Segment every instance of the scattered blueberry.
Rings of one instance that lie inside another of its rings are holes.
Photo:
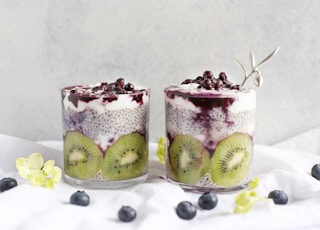
[[[4,178],[0,180],[0,192],[2,192],[10,189],[17,186],[17,182],[16,179],[12,178]]]
[[[275,204],[279,204],[283,205],[288,203],[288,198],[287,194],[283,191],[279,190],[274,190],[269,193],[268,198],[274,199],[273,200],[273,201]]]
[[[320,164],[316,164],[312,167],[311,171],[311,175],[318,180],[320,180]]]
[[[73,204],[81,206],[88,206],[90,202],[90,198],[88,194],[86,192],[82,191],[78,191],[74,193],[73,193],[70,198],[70,203]]]
[[[198,201],[198,205],[202,208],[208,210],[210,210],[216,207],[218,203],[218,198],[216,194],[212,192],[205,192],[199,197]]]
[[[122,206],[118,212],[118,217],[121,221],[125,222],[129,222],[133,221],[136,217],[136,213],[135,209],[131,208],[133,207],[127,206]]]
[[[176,208],[176,212],[179,217],[183,219],[189,220],[195,217],[197,212],[196,208],[191,202],[187,201],[181,201]]]

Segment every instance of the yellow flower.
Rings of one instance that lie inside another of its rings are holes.
[[[158,148],[156,154],[158,158],[158,159],[161,163],[165,163],[166,159],[166,140],[164,136],[163,136],[159,138],[158,143]]]
[[[234,210],[233,211],[235,214],[242,213],[244,214],[248,212],[252,209],[256,202],[263,200],[268,200],[268,199],[261,196],[256,190],[260,183],[260,179],[259,178],[255,178],[249,185],[249,188],[244,190],[238,194],[237,193],[235,201],[236,205],[236,206]]]
[[[49,160],[44,163],[43,156],[39,153],[32,153],[26,158],[21,157],[16,159],[16,167],[21,177],[27,179],[35,186],[44,186],[48,188],[53,189],[58,182],[60,181],[62,173],[60,168],[55,165],[55,160]]]

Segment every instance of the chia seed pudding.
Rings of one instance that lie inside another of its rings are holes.
[[[74,185],[89,188],[119,188],[142,182],[147,178],[148,159],[149,107],[150,90],[145,88],[139,88],[130,83],[126,83],[122,77],[111,83],[103,82],[98,84],[70,86],[66,87],[61,90],[62,98],[62,110],[64,149],[64,177],[67,182]]]
[[[171,181],[179,184],[187,190],[198,191],[200,192],[209,190],[224,191],[234,190],[246,186],[250,179],[250,170],[253,157],[253,145],[255,125],[256,94],[254,90],[246,88],[233,84],[227,79],[227,75],[223,72],[215,79],[211,71],[205,71],[202,76],[192,79],[186,79],[179,85],[168,86],[165,90],[165,107],[167,143],[167,159],[166,164],[167,178]]]

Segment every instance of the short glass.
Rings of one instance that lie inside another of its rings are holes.
[[[200,89],[198,84],[183,84],[176,86],[170,86],[164,90],[165,96],[165,111],[167,142],[167,149],[166,172],[168,180],[182,186],[185,190],[197,192],[212,191],[231,191],[243,188],[247,186],[251,179],[250,171],[253,157],[253,148],[255,124],[256,94],[254,90],[250,89],[238,89],[214,90]]]
[[[63,153],[64,157],[64,178],[69,184],[85,188],[100,189],[110,189],[126,187],[132,185],[143,182],[147,179],[149,143],[149,107],[150,89],[135,89],[133,85],[129,83],[125,84],[123,79],[118,83],[119,79],[114,83],[101,83],[94,85],[83,85],[66,87],[61,90],[62,98],[63,137],[64,147]]]

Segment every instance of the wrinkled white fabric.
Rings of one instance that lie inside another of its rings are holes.
[[[248,214],[232,214],[235,204],[235,195],[239,192],[222,193],[218,194],[219,203],[214,210],[206,211],[198,208],[196,217],[191,220],[182,220],[175,214],[175,207],[180,201],[188,200],[196,204],[200,194],[186,192],[176,185],[161,179],[165,172],[164,165],[158,162],[155,156],[156,143],[150,143],[150,155],[149,176],[147,181],[132,187],[116,190],[85,190],[89,195],[92,201],[88,207],[82,207],[69,204],[69,199],[72,193],[83,189],[70,186],[63,181],[53,190],[41,187],[34,187],[27,181],[20,178],[15,167],[15,158],[20,157],[26,157],[33,152],[41,152],[45,160],[55,159],[57,164],[62,168],[62,143],[58,141],[49,141],[36,143],[5,135],[0,135],[0,178],[11,176],[18,180],[18,186],[10,190],[0,193],[0,229],[9,230],[65,229],[69,230],[122,229],[219,229],[320,229],[320,182],[312,177],[310,173],[313,165],[320,162],[320,129],[314,129],[272,146],[256,145],[253,169],[253,176],[259,177],[262,182],[258,190],[261,195],[267,196],[270,191],[276,189],[284,190],[289,195],[289,203],[285,205],[275,205],[271,202],[259,202]],[[132,223],[122,223],[117,218],[117,213],[122,205],[129,205],[137,209],[137,217]]]

